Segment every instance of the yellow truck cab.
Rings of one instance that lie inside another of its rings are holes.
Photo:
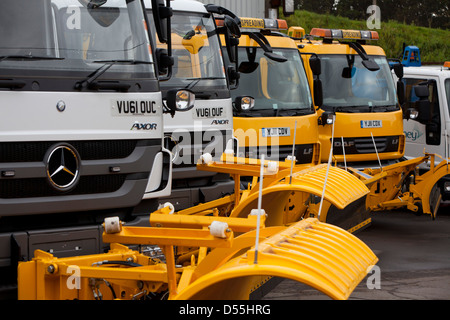
[[[294,156],[296,165],[304,165],[318,164],[320,159],[320,145],[318,141],[318,130],[317,117],[303,64],[295,42],[277,31],[281,29],[287,29],[287,23],[283,20],[241,18],[241,35],[238,48],[238,70],[240,74],[239,85],[230,92],[234,101],[233,120],[234,135],[237,139],[239,147],[239,156],[253,159],[260,158],[261,154],[265,154],[265,159],[283,161],[287,158]]]
[[[402,157],[405,150],[405,138],[402,127],[403,115],[401,106],[397,98],[396,89],[390,72],[390,68],[384,51],[380,46],[366,45],[366,40],[378,40],[378,33],[374,31],[344,30],[325,29],[313,28],[308,35],[304,35],[303,29],[297,27],[289,29],[288,34],[295,40],[304,61],[311,89],[322,91],[321,101],[315,101],[319,117],[319,136],[322,149],[321,158],[323,162],[328,161],[332,141],[333,141],[332,160],[342,164],[365,167],[385,165]],[[309,67],[311,57],[320,60],[320,70],[314,74]],[[334,129],[332,124],[334,118]]]

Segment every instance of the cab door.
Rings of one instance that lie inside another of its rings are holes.
[[[409,158],[422,156],[424,151],[444,155],[445,153],[445,138],[443,134],[443,128],[445,125],[444,117],[440,100],[438,87],[439,79],[432,77],[418,77],[404,76],[403,80],[405,84],[405,88],[406,108],[417,108],[417,103],[419,99],[414,89],[415,86],[427,86],[428,90],[429,109],[421,111],[417,120],[404,120],[404,130],[406,141],[406,147],[405,156]]]

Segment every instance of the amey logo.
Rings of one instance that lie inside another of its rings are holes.
[[[411,131],[404,131],[406,138],[407,139],[411,141],[415,141],[423,135],[424,133],[418,130],[418,129],[414,129]]]

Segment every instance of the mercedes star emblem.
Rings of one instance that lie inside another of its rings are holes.
[[[68,144],[59,144],[49,149],[46,158],[46,164],[47,178],[51,186],[60,191],[67,191],[74,188],[79,178],[79,172],[80,158],[75,148]]]

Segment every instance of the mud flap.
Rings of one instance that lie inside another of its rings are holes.
[[[373,265],[377,263],[378,259],[366,245],[353,235],[338,227],[320,222],[314,218],[307,218],[271,236],[259,244],[258,249],[252,248],[243,254],[226,262],[213,271],[207,272],[201,275],[172,298],[181,300],[190,299],[248,299],[255,285],[263,277],[271,276],[295,280],[310,286],[320,291],[334,299],[347,299],[356,287],[368,273]]]

